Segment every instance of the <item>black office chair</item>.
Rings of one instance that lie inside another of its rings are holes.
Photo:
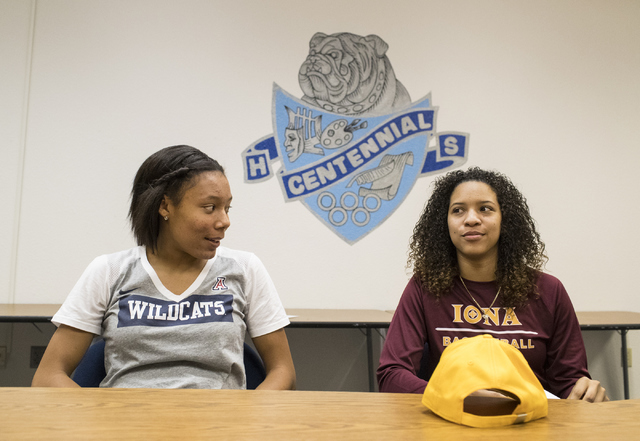
[[[87,351],[72,376],[73,380],[82,387],[99,387],[99,385],[106,375],[104,364],[104,352],[105,344],[104,340],[100,339],[92,344]],[[254,389],[266,378],[266,371],[259,355],[252,347],[244,342],[244,362],[246,377],[247,389]]]
[[[104,362],[104,352],[105,344],[104,340],[100,339],[90,345],[82,359],[71,377],[76,383],[82,387],[99,387],[100,382],[105,378],[106,372]]]
[[[266,379],[266,371],[262,360],[258,353],[250,346],[246,343],[244,343],[244,357],[243,355],[247,387],[248,390],[253,390]]]

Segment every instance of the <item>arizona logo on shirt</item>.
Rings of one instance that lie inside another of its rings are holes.
[[[213,291],[221,291],[226,290],[229,288],[225,285],[225,281],[226,277],[217,277],[217,281],[216,282],[212,288]]]

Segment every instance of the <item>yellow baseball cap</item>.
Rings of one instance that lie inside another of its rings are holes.
[[[495,427],[527,422],[547,416],[548,412],[548,402],[543,388],[522,354],[517,348],[486,334],[459,340],[446,347],[436,368],[425,390],[422,401],[432,412],[449,421],[473,427]]]

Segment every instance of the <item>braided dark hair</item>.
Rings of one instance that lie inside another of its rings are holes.
[[[505,306],[522,306],[529,297],[536,294],[536,280],[539,272],[546,262],[545,247],[537,230],[525,198],[510,180],[502,174],[473,167],[466,171],[458,170],[449,173],[434,182],[434,189],[413,232],[409,249],[408,267],[413,269],[414,275],[420,282],[424,290],[438,298],[448,293],[452,287],[453,281],[459,274],[456,248],[451,241],[448,228],[448,214],[451,195],[457,186],[463,182],[472,181],[482,182],[490,186],[496,194],[502,217],[500,235],[498,246],[498,259],[496,273],[496,281],[501,288],[503,302]]]
[[[203,172],[210,171],[224,173],[224,169],[218,162],[196,148],[185,145],[177,145],[162,149],[148,157],[139,168],[134,180],[131,196],[131,202],[129,213],[132,229],[138,245],[144,245],[154,253],[157,249],[157,242],[159,231],[160,220],[159,207],[165,195],[176,205],[180,203],[185,192],[193,182],[194,178]]]
[[[156,179],[150,183],[150,187],[158,187],[162,185],[179,176],[184,175],[191,170],[187,167],[182,167],[182,168],[169,172],[157,179]]]

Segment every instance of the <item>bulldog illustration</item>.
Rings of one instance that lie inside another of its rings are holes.
[[[303,100],[327,111],[347,115],[355,115],[374,112],[387,112],[410,103],[410,97],[406,89],[396,78],[386,53],[388,46],[377,34],[364,37],[349,33],[338,33],[330,35],[316,33],[310,41],[309,55],[299,70],[299,83],[304,95]]]

